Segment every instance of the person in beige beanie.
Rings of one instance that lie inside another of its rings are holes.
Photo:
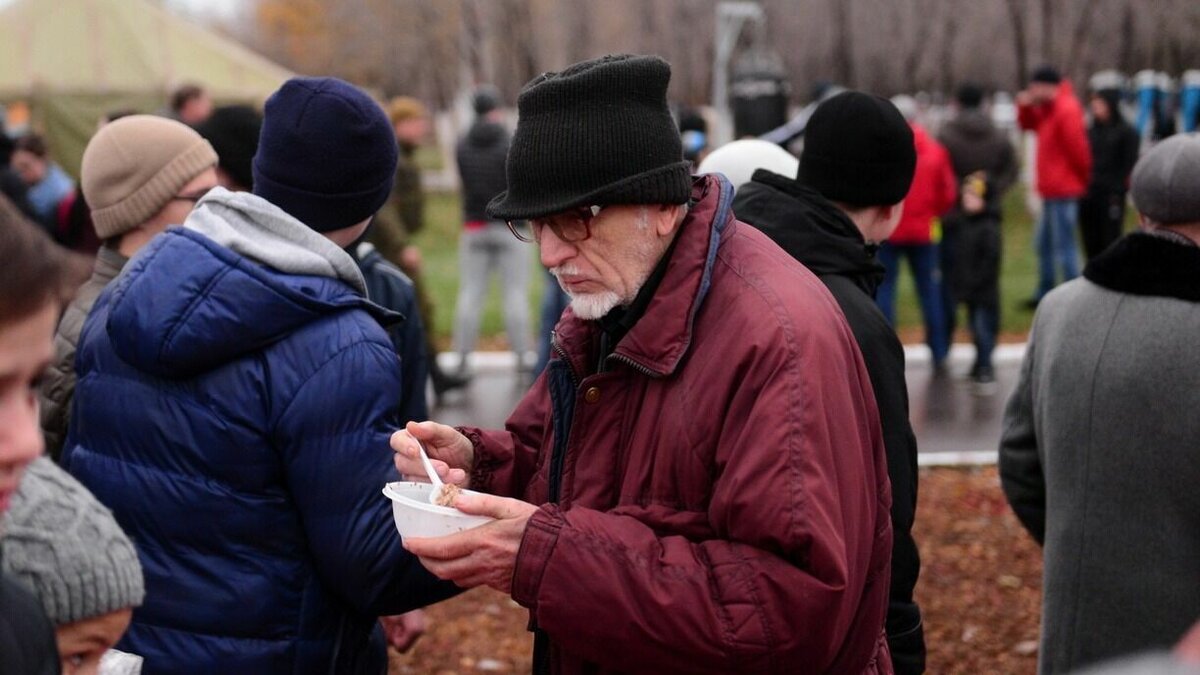
[[[91,211],[93,224],[104,245],[98,250],[93,273],[63,315],[55,339],[55,362],[47,372],[39,392],[41,425],[45,435],[47,453],[57,460],[65,440],[75,382],[74,363],[76,347],[86,318],[100,293],[119,274],[130,257],[168,226],[181,224],[197,202],[210,189],[217,185],[217,156],[211,145],[189,126],[167,118],[148,115],[130,115],[102,126],[85,149],[81,170],[81,188]]]

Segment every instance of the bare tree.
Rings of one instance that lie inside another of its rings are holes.
[[[1077,72],[1084,49],[1088,46],[1091,33],[1092,20],[1102,9],[1102,2],[1096,1],[1082,3],[1070,41],[1070,46],[1064,67],[1066,72],[1072,73]]]
[[[1050,63],[1055,61],[1055,44],[1053,28],[1054,23],[1053,19],[1054,13],[1055,0],[1040,0],[1040,7],[1041,31],[1041,46],[1040,61],[1044,63]]]
[[[851,23],[852,0],[832,0],[837,38],[834,47],[834,55],[835,71],[839,80],[849,86],[854,86],[856,82],[854,68],[855,64],[853,44],[853,38],[854,32]]]
[[[709,100],[717,0],[607,0],[602,6],[590,0],[252,0],[251,20],[231,27],[240,39],[300,73],[344,76],[385,94],[408,93],[439,107],[448,105],[464,83],[492,81],[510,102],[530,78],[603,53],[625,51],[660,54],[672,62],[671,98],[695,105]],[[1095,67],[1116,67],[1128,73],[1147,67],[1177,72],[1200,64],[1200,3],[1192,0],[970,0],[759,0],[768,20],[757,47],[772,48],[780,56],[797,103],[804,100],[816,81],[831,80],[889,95],[904,91],[950,89],[966,78],[994,88],[1020,86],[1035,57],[1057,62],[1070,77],[1085,78]],[[1010,32],[1007,38],[996,27],[1007,24]]]
[[[959,12],[955,10],[956,0],[946,0],[942,5],[941,9],[943,13],[943,30],[941,38],[941,53],[940,64],[943,76],[941,83],[942,91],[952,91],[956,82],[954,63],[955,39],[957,33]]]
[[[1012,29],[1014,56],[1016,67],[1016,72],[1013,84],[1014,88],[1020,88],[1029,70],[1028,63],[1028,52],[1025,13],[1022,0],[1005,0]]]

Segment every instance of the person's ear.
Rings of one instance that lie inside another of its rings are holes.
[[[674,232],[679,221],[683,205],[673,204],[664,204],[659,206],[655,215],[655,226],[656,234],[660,237],[666,237],[670,235]]]
[[[1147,230],[1153,229],[1155,227],[1155,223],[1150,219],[1143,214],[1139,212],[1137,214],[1139,227],[1140,229]]]
[[[902,214],[904,205],[904,201],[902,201],[891,205],[880,207],[880,221],[884,223],[892,223],[898,221]]]

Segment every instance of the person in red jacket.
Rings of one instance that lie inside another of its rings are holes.
[[[393,436],[397,468],[408,477],[424,476],[413,437],[424,443],[445,480],[490,494],[457,496],[455,507],[498,520],[453,536],[403,541],[433,573],[464,587],[488,584],[529,609],[535,631],[534,673],[893,673],[885,633],[892,535],[887,465],[872,384],[845,317],[820,279],[732,212],[733,186],[722,175],[691,177],[665,100],[671,67],[657,56],[608,56],[535,78],[518,98],[519,119],[507,163],[507,190],[488,205],[492,218],[531,223],[512,232],[537,242],[541,260],[572,298],[553,335],[554,356],[501,430],[460,429],[425,421]]]
[[[943,369],[950,342],[945,326],[939,265],[939,226],[935,221],[955,205],[957,195],[957,182],[949,155],[945,148],[915,121],[917,110],[916,102],[909,96],[897,96],[891,100],[908,122],[913,132],[917,163],[912,185],[904,201],[904,210],[896,230],[880,247],[878,257],[886,272],[876,296],[877,303],[889,322],[895,326],[895,298],[901,258],[907,258],[914,279],[926,332],[926,338],[935,372]]]
[[[1037,226],[1036,243],[1039,260],[1039,283],[1035,296],[1028,302],[1033,307],[1057,284],[1056,264],[1062,268],[1063,282],[1079,276],[1079,262],[1075,238],[1080,198],[1086,193],[1091,171],[1092,159],[1085,127],[1083,110],[1070,82],[1062,79],[1057,70],[1050,66],[1040,66],[1033,74],[1029,86],[1017,95],[1018,119],[1021,128],[1037,133],[1036,188],[1043,201],[1042,213]]]

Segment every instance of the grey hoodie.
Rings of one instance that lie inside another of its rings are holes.
[[[329,277],[342,280],[365,296],[366,286],[360,270],[351,256],[325,236],[311,229],[278,207],[251,193],[230,191],[219,187],[212,190],[200,200],[182,227],[201,233],[218,244],[256,262],[288,274],[305,274]]]

